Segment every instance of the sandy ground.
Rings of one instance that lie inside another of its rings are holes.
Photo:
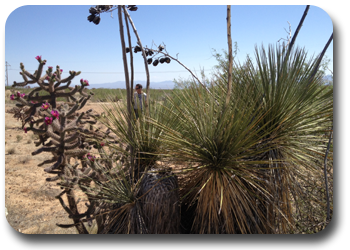
[[[13,114],[5,113],[5,204],[7,212],[6,218],[11,226],[18,231],[27,234],[73,234],[77,233],[75,228],[63,229],[56,226],[56,223],[67,224],[71,224],[72,220],[68,218],[68,214],[63,209],[58,200],[54,197],[59,194],[61,189],[57,186],[55,182],[48,182],[44,180],[48,177],[52,177],[52,175],[48,174],[43,170],[47,165],[40,167],[36,166],[43,161],[51,157],[51,153],[42,153],[32,157],[31,153],[36,149],[32,132],[25,133],[21,128],[21,122],[13,118]],[[97,113],[103,109],[97,105],[92,103],[85,106],[84,111],[93,108]],[[12,104],[6,104],[5,111],[15,106]],[[79,209],[86,209],[83,201]]]

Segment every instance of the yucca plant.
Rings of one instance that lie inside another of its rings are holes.
[[[175,124],[161,125],[164,130],[164,136],[162,140],[168,150],[168,155],[176,162],[186,162],[180,173],[180,196],[182,200],[183,211],[182,215],[184,232],[197,233],[265,233],[270,226],[266,219],[261,200],[271,200],[269,194],[263,186],[264,174],[261,170],[260,162],[256,160],[256,153],[263,153],[265,149],[259,148],[259,144],[265,135],[260,134],[262,129],[255,126],[264,114],[255,110],[253,105],[239,106],[234,106],[224,109],[224,98],[215,101],[215,97],[223,96],[224,92],[218,86],[210,88],[210,93],[200,86],[191,83],[180,91],[175,92],[167,101],[166,105],[172,112],[167,113],[172,117]],[[247,90],[243,95],[251,95]]]
[[[114,205],[107,206],[104,213],[107,214],[103,217],[103,230],[99,233],[163,233],[170,234],[179,233],[180,217],[177,177],[173,175],[172,171],[158,162],[160,160],[162,147],[159,138],[162,134],[162,130],[159,126],[155,126],[147,120],[151,117],[166,124],[162,119],[162,112],[161,107],[155,102],[150,102],[147,113],[139,111],[139,117],[137,120],[135,114],[129,116],[125,108],[125,104],[120,102],[116,103],[111,102],[102,105],[104,112],[98,120],[104,125],[110,129],[108,130],[118,138],[118,144],[108,143],[109,150],[119,152],[119,161],[112,163],[119,165],[116,172],[112,176],[108,173],[104,174],[108,180],[97,183],[94,187],[90,188],[91,192],[96,192],[96,198],[101,203],[113,203]],[[100,155],[106,162],[108,155],[100,150]],[[130,135],[128,124],[131,123],[133,128]]]
[[[322,72],[317,70],[317,58],[309,59],[305,50],[301,49],[295,49],[288,54],[284,47],[278,47],[274,49],[271,45],[267,51],[262,47],[260,51],[256,48],[256,64],[249,58],[243,66],[235,64],[233,78],[233,90],[237,93],[247,86],[251,91],[252,95],[259,98],[246,99],[247,103],[255,102],[256,108],[265,114],[256,125],[262,129],[258,132],[265,135],[261,145],[270,149],[258,157],[262,160],[268,160],[270,164],[262,166],[270,168],[266,173],[268,176],[266,188],[274,198],[273,204],[267,202],[267,216],[270,224],[274,226],[270,233],[285,233],[292,232],[294,227],[292,209],[295,200],[305,197],[299,181],[306,180],[307,174],[316,174],[322,171],[322,165],[316,163],[322,163],[325,152],[327,139],[322,135],[330,128],[333,115],[333,90],[322,84]],[[222,68],[222,72],[218,74],[218,81],[224,90],[226,83],[226,71]],[[313,72],[318,72],[315,76]],[[232,105],[236,105],[233,100]]]

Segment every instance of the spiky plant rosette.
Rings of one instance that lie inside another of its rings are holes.
[[[253,96],[261,98],[251,99],[249,103],[255,102],[256,110],[261,110],[265,114],[257,124],[262,129],[261,133],[265,134],[262,145],[266,148],[271,148],[258,158],[262,160],[268,160],[269,174],[269,191],[274,197],[273,202],[278,209],[274,209],[270,205],[267,210],[271,224],[275,225],[271,233],[287,233],[294,230],[294,226],[292,211],[293,201],[304,196],[305,190],[301,189],[300,181],[305,180],[307,173],[312,172],[315,176],[320,173],[324,156],[326,150],[327,138],[322,135],[330,129],[333,116],[333,89],[322,84],[322,73],[316,68],[317,58],[309,58],[305,51],[297,48],[288,54],[284,47],[273,48],[271,45],[266,52],[263,46],[259,51],[256,47],[256,63],[249,59],[242,65],[235,64],[232,83],[234,90],[241,91],[242,87],[249,87]],[[219,74],[218,82],[224,87],[227,73],[226,69],[221,69],[223,74]],[[281,211],[284,216],[275,213]]]
[[[143,111],[138,110],[139,116],[137,120],[134,113],[134,111],[130,116],[126,109],[126,103],[109,101],[108,104],[100,104],[104,111],[104,113],[98,120],[107,127],[119,140],[119,144],[111,145],[110,146],[128,155],[133,154],[135,165],[139,165],[143,170],[149,167],[155,166],[157,161],[159,161],[164,153],[164,148],[160,139],[163,133],[163,129],[161,126],[157,126],[149,120],[155,120],[164,126],[172,122],[173,119],[169,119],[163,114],[169,112],[168,109],[164,109],[163,106],[156,102],[151,100],[147,108],[146,106]],[[130,130],[128,125],[130,122],[132,129]],[[130,151],[132,147],[133,152]]]
[[[106,146],[99,150],[98,158],[93,154],[85,156],[85,160],[89,167],[96,173],[103,178],[96,179],[95,176],[91,177],[86,176],[93,184],[91,185],[79,184],[84,191],[101,209],[94,216],[98,225],[98,234],[123,233],[121,234],[138,233],[147,233],[143,218],[139,196],[141,177],[138,181],[133,179],[129,172],[120,162],[115,159],[108,158],[108,153],[104,149]],[[107,160],[109,164],[105,164]]]
[[[270,199],[269,193],[262,187],[263,173],[258,166],[259,162],[254,159],[255,154],[265,152],[257,146],[262,141],[261,128],[256,128],[256,123],[265,115],[255,111],[252,106],[242,107],[232,107],[224,109],[223,103],[215,103],[215,96],[221,96],[221,88],[211,88],[211,95],[203,88],[192,83],[167,100],[168,105],[173,109],[172,117],[177,117],[176,124],[164,128],[164,139],[169,155],[178,161],[186,162],[187,167],[182,169],[182,180],[180,184],[182,203],[187,205],[190,209],[194,208],[193,222],[191,226],[190,233],[240,233],[265,232],[269,226],[263,213],[257,203],[261,199]],[[244,95],[250,95],[247,91]]]
[[[107,173],[105,173],[107,180],[94,185],[91,190],[97,194],[96,198],[100,199],[98,203],[114,203],[109,208],[108,218],[104,218],[104,230],[100,233],[179,233],[180,218],[177,179],[169,169],[166,169],[157,163],[160,158],[161,145],[159,141],[162,131],[159,127],[148,122],[146,117],[150,116],[159,118],[160,111],[155,102],[151,102],[148,108],[148,116],[140,110],[138,120],[133,113],[129,116],[124,104],[120,102],[115,103],[111,101],[106,104],[101,104],[105,112],[99,117],[99,121],[107,127],[110,132],[118,138],[118,144],[110,143],[107,144],[109,151],[115,151],[119,152],[120,157],[116,158],[113,164],[118,166],[112,177]],[[109,158],[103,151],[105,147],[98,152],[104,162]],[[97,160],[92,163],[98,165],[101,160]],[[130,130],[129,124],[132,124],[134,129]],[[171,217],[171,222],[167,221]]]

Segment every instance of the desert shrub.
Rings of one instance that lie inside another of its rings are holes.
[[[31,157],[29,156],[23,156],[25,157],[22,157],[17,161],[22,164],[27,164],[31,159]]]
[[[19,135],[17,135],[16,138],[17,142],[20,142],[23,138],[23,136]]]

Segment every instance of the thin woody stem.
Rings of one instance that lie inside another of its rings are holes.
[[[127,29],[128,40],[130,52],[130,61],[131,75],[130,90],[131,88],[130,94],[132,106],[133,106],[134,102],[133,97],[133,92],[134,74],[133,56],[131,40],[131,38],[127,16],[124,14],[125,22]],[[124,12],[125,13],[125,6],[123,6]]]
[[[232,89],[232,72],[233,64],[232,47],[231,28],[231,6],[229,5],[227,5],[227,34],[228,44],[229,62],[228,75],[227,92],[225,106],[225,110],[227,106],[228,106],[231,95]]]
[[[197,80],[205,89],[208,93],[214,97],[212,93],[210,91],[198,78],[195,74],[182,63],[177,59],[171,56],[167,53],[161,51],[155,50],[151,50],[157,53],[160,53],[170,58],[178,63],[186,69],[191,74],[193,78]],[[215,98],[215,100],[218,106],[219,104],[218,102]]]
[[[139,46],[141,47],[143,57],[144,61],[145,68],[147,80],[147,84],[146,91],[147,98],[145,104],[146,108],[148,106],[148,102],[150,97],[149,95],[150,77],[147,60],[146,54],[141,42],[141,40],[139,36],[135,26],[125,6],[123,6],[124,10],[124,13],[127,17],[128,18],[131,25],[137,38]],[[147,108],[146,111],[148,110]]]

